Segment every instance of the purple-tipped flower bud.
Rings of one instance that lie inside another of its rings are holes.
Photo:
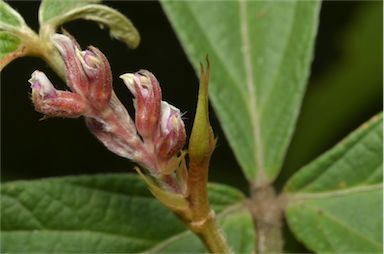
[[[53,41],[63,58],[66,68],[67,83],[71,90],[79,94],[88,100],[95,110],[103,110],[108,104],[111,98],[112,90],[112,76],[109,63],[106,58],[101,52],[101,51],[94,47],[89,47],[89,50],[82,51],[74,40],[67,36],[59,34],[55,34],[53,37]]]
[[[184,145],[186,136],[185,132],[185,128],[179,109],[171,105],[166,102],[162,101],[161,104],[161,108],[160,133],[156,147],[156,151],[159,157],[165,159],[169,159],[177,155]]]
[[[28,81],[31,85],[32,90],[34,97],[38,97],[42,99],[53,98],[57,97],[57,91],[54,87],[53,85],[44,73],[36,70],[33,73]]]
[[[36,111],[40,112],[48,116],[55,116],[71,118],[75,118],[87,113],[88,108],[86,102],[82,97],[77,94],[66,91],[62,91],[56,90],[44,73],[39,71],[35,71],[29,81],[31,83],[32,93],[32,100],[34,104]]]
[[[120,76],[136,99],[134,104],[136,112],[135,115],[135,121],[137,129],[139,133],[143,139],[153,138],[159,121],[160,116],[161,94],[161,90],[158,82],[154,75],[148,71],[142,70],[134,74],[125,74]]]

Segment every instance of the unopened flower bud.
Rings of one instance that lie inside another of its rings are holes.
[[[74,40],[67,36],[59,34],[54,34],[53,39],[54,43],[62,56],[66,67],[67,84],[73,91],[88,99],[93,108],[97,110],[103,110],[108,104],[111,98],[112,90],[112,76],[109,63],[105,56],[101,52],[101,51],[94,47],[89,47],[89,50],[82,51]]]
[[[186,135],[185,132],[185,128],[179,109],[171,105],[166,102],[162,101],[161,104],[160,134],[157,142],[156,151],[159,157],[165,159],[169,159],[177,155],[177,154],[182,148],[185,142]]]
[[[82,97],[77,94],[66,91],[62,91],[56,90],[44,73],[39,71],[35,71],[29,81],[31,83],[32,93],[32,100],[34,104],[36,111],[44,114],[48,116],[54,116],[72,118],[76,118],[86,113],[88,109],[85,101]]]
[[[128,88],[135,97],[136,99],[134,104],[136,112],[135,117],[135,121],[137,129],[139,133],[143,139],[153,138],[159,121],[160,116],[161,94],[161,90],[158,82],[154,75],[148,71],[142,70],[134,74],[125,74],[121,76]]]
[[[50,98],[54,98],[57,97],[57,92],[53,85],[43,72],[37,71],[38,70],[34,71],[31,77],[28,81],[31,85],[32,90],[33,94],[34,97],[38,97],[42,99]]]

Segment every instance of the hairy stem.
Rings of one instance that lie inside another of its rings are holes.
[[[190,167],[188,179],[189,193],[188,199],[190,206],[192,221],[189,226],[194,233],[198,235],[208,250],[212,253],[232,253],[231,249],[228,245],[222,232],[216,223],[214,211],[210,209],[208,198],[207,181],[208,183],[208,170],[210,157],[213,150],[213,148],[202,161],[198,162],[194,160],[190,160]],[[211,147],[215,147],[213,143]]]
[[[65,71],[64,64],[59,54],[55,49],[49,37],[51,34],[38,35],[32,30],[26,26],[16,31],[11,31],[14,35],[21,39],[23,47],[23,53],[19,56],[32,56],[37,57],[42,59],[65,81]]]
[[[207,216],[205,220],[198,222],[193,222],[191,228],[192,231],[197,235],[198,235],[210,253],[232,253],[232,251],[228,245],[224,236],[221,230],[218,226],[216,222],[214,213],[212,210]]]
[[[251,198],[249,202],[249,207],[253,217],[256,230],[257,239],[256,240],[256,253],[260,254],[265,253],[282,253],[283,249],[282,228],[282,201],[280,197],[276,196],[274,188],[270,183],[265,185],[255,185],[251,186]]]

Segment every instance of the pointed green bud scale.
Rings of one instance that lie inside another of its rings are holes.
[[[205,72],[203,66],[201,63],[199,91],[198,99],[195,117],[191,135],[189,142],[189,156],[191,160],[196,162],[200,162],[209,157],[212,152],[214,148],[215,144],[213,133],[209,120],[208,103],[208,88],[210,69],[210,65],[207,56],[206,58],[207,66]]]
[[[135,167],[135,169],[138,173],[143,179],[146,183],[151,193],[162,203],[173,211],[175,212],[183,210],[185,210],[188,208],[188,204],[186,200],[182,195],[170,192],[163,189],[158,186],[157,185],[152,179],[148,177],[142,172],[141,171],[139,167]]]

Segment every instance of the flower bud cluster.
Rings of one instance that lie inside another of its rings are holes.
[[[32,99],[36,110],[48,116],[53,116],[74,118],[84,116],[89,129],[108,149],[120,156],[136,161],[148,170],[153,176],[171,174],[178,166],[182,158],[181,151],[185,142],[185,128],[181,116],[180,110],[162,100],[160,85],[154,75],[148,71],[142,70],[133,74],[125,74],[120,76],[134,97],[135,121],[129,116],[127,111],[112,90],[112,76],[110,66],[105,56],[96,47],[90,47],[86,50],[82,51],[74,39],[66,35],[56,34],[52,39],[64,62],[66,70],[66,82],[71,91],[60,91],[55,88],[43,72],[35,71],[30,80],[32,91]]]

